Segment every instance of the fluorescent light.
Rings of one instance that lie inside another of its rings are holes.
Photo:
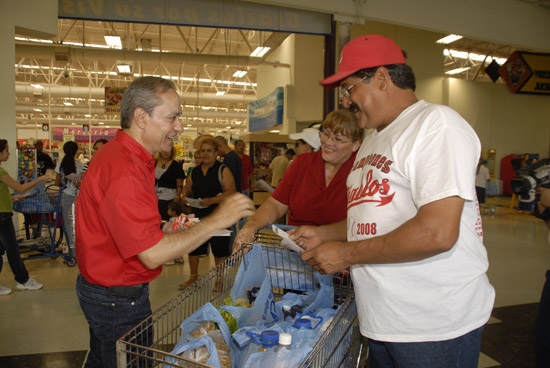
[[[225,91],[220,91],[216,92],[216,95],[219,96],[225,95]]]
[[[119,36],[105,35],[104,37],[106,42],[108,46],[112,48],[116,48],[121,49],[122,47],[121,39]]]
[[[192,124],[187,124],[187,127],[192,127]]]
[[[67,101],[63,102],[65,106],[73,106],[73,104],[69,102],[65,102]]]
[[[30,85],[33,87],[39,89],[43,89],[44,87],[39,84],[36,84],[34,83]]]
[[[263,57],[270,49],[270,47],[268,47],[258,46],[250,55],[250,56],[255,57]]]
[[[44,111],[43,110],[38,108],[33,108],[33,111],[40,112]]]
[[[242,124],[242,122],[240,121],[236,121],[235,124],[238,125]]]
[[[233,75],[233,77],[238,78],[240,78],[244,77],[247,73],[247,71],[241,70],[237,70]]]
[[[454,34],[451,34],[447,36],[440,39],[436,41],[436,43],[443,44],[449,44],[453,42],[463,38],[463,36]]]
[[[130,65],[126,64],[118,64],[117,67],[117,69],[119,73],[123,73],[127,74],[131,73],[131,70]]]
[[[99,125],[104,125],[104,122],[98,122]]]
[[[481,62],[485,60],[488,63],[493,60],[495,60],[501,65],[505,63],[507,59],[505,58],[501,58],[489,56],[473,53],[451,49],[444,49],[442,53],[446,56],[451,56],[454,58],[458,58],[467,60],[471,60]]]
[[[270,133],[278,133],[281,131],[279,130],[271,130]]]
[[[59,120],[63,120],[63,118],[59,116],[56,118]]]
[[[464,67],[462,68],[458,68],[445,72],[445,74],[454,75],[454,74],[458,74],[470,69],[470,67]]]
[[[226,126],[226,129],[231,129],[233,127],[229,126]]]
[[[93,115],[88,114],[85,114],[85,117],[89,118]]]

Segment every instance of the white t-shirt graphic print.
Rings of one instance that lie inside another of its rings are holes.
[[[475,172],[480,152],[479,139],[469,124],[453,110],[445,106],[419,101],[405,110],[388,126],[380,132],[372,132],[363,142],[347,181],[348,208],[347,233],[349,241],[360,240],[389,233],[415,216],[419,208],[434,201],[452,196],[458,196],[465,200],[460,226],[459,239],[450,251],[416,262],[374,265],[358,265],[351,267],[358,305],[361,334],[379,341],[406,342],[439,341],[461,336],[485,324],[490,317],[495,295],[486,275],[488,260],[479,226],[481,222],[475,191]]]

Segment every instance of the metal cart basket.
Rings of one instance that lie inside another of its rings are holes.
[[[200,307],[209,301],[215,305],[222,305],[224,300],[229,295],[239,267],[244,260],[244,252],[237,252],[202,277],[176,297],[157,310],[153,314],[120,338],[117,342],[117,364],[118,368],[133,367],[209,367],[169,353],[181,336],[180,324]],[[357,316],[352,284],[334,284],[334,304],[341,307],[331,323],[303,362],[300,367],[352,367],[358,364],[361,339],[358,328],[354,326]],[[298,280],[302,286],[305,280],[311,280],[311,287],[318,291],[319,285],[315,285],[312,268],[305,264],[299,269],[285,269],[286,262],[278,264],[269,260],[280,260],[291,256],[291,251],[285,248],[279,247],[280,237],[261,230],[256,237],[256,242],[262,244],[267,271],[271,279],[273,293],[277,301],[285,293],[295,290],[292,280]]]

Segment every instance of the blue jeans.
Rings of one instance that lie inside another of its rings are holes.
[[[368,340],[370,351],[370,368],[477,368],[480,354],[482,327],[460,337],[449,340],[429,342],[407,343],[402,343],[382,342],[370,339]]]
[[[546,280],[544,284],[535,325],[536,347],[536,368],[550,367],[550,270],[546,270]]]
[[[0,273],[3,266],[3,255],[5,251],[7,254],[8,262],[17,282],[23,284],[27,282],[29,278],[28,272],[21,259],[19,247],[16,237],[15,231],[12,220],[12,213],[0,213]]]
[[[71,249],[71,253],[72,255],[75,245],[75,237],[73,223],[74,217],[73,219],[73,214],[72,207],[75,200],[75,197],[71,195],[63,193],[61,199],[61,208],[62,212],[64,229],[67,241],[67,243]]]
[[[89,283],[80,274],[77,279],[76,290],[81,308],[89,325],[90,341],[90,351],[85,366],[87,368],[95,367],[110,368],[116,368],[116,341],[123,335],[152,314],[149,299],[149,285],[145,286],[140,296],[136,299],[109,295],[106,287]],[[153,338],[152,325],[149,330],[141,330],[137,339],[131,341],[141,346],[151,346]],[[135,362],[137,366],[142,367],[148,366],[143,362]],[[128,356],[128,361],[135,358]]]

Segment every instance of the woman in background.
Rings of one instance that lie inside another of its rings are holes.
[[[63,222],[67,237],[67,241],[69,245],[69,254],[73,256],[75,255],[74,249],[75,245],[74,223],[74,216],[73,205],[75,201],[80,180],[83,173],[83,165],[75,158],[79,148],[77,143],[73,141],[69,141],[64,143],[63,150],[65,155],[55,168],[56,176],[56,180],[55,184],[58,186],[64,186],[61,199],[61,207],[63,218]]]
[[[8,262],[15,277],[17,290],[36,290],[41,289],[43,285],[28,275],[28,272],[21,258],[19,251],[19,245],[16,238],[15,230],[12,219],[13,214],[12,209],[12,201],[22,199],[24,196],[11,196],[9,189],[10,188],[20,193],[24,193],[38,184],[49,180],[48,175],[44,175],[28,183],[20,184],[11,177],[4,168],[0,167],[0,272],[3,265],[3,254],[7,253]],[[4,139],[0,139],[0,164],[8,160],[10,155],[8,142]],[[10,288],[0,285],[0,295],[9,295],[12,291]]]
[[[158,208],[163,222],[169,221],[170,217],[167,212],[169,203],[173,201],[180,202],[183,187],[183,183],[186,176],[183,170],[182,165],[175,160],[175,150],[172,145],[171,151],[158,153],[156,157],[155,178],[155,183],[158,200]]]

